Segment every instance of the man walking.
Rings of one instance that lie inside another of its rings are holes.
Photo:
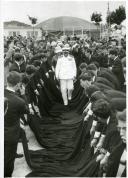
[[[72,92],[74,87],[73,84],[73,80],[75,79],[76,75],[76,64],[73,56],[69,55],[69,52],[70,48],[68,44],[65,44],[65,45],[62,50],[63,50],[63,55],[62,57],[58,59],[55,71],[56,77],[59,81],[60,79],[60,87],[61,91],[64,104],[66,107],[68,104],[68,100],[71,100],[72,98]]]

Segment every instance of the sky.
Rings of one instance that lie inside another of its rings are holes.
[[[16,0],[18,1],[4,1],[2,5],[2,13],[3,21],[17,20],[25,23],[30,24],[30,22],[27,16],[27,15],[38,18],[38,23],[39,23],[52,17],[63,16],[70,16],[77,17],[90,21],[90,17],[92,13],[96,11],[101,13],[102,15],[103,23],[105,23],[106,16],[108,4],[108,1],[20,1]],[[126,8],[126,4],[125,1],[116,1],[112,0],[114,1],[109,1],[109,5],[110,11],[112,11],[119,7],[121,5],[125,6]]]

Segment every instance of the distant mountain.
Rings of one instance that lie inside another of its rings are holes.
[[[79,29],[83,29],[81,28],[89,30],[95,29],[95,30],[97,29],[96,25],[85,20],[80,18],[75,17],[63,16],[62,16],[60,17],[51,18],[38,24],[37,26],[36,24],[36,28],[43,28],[45,30],[63,31],[65,29],[73,30],[73,27],[75,30]]]
[[[13,21],[4,22],[4,28],[32,28],[32,26],[18,21],[13,20]]]

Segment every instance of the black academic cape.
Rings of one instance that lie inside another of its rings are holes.
[[[98,72],[98,77],[102,77],[107,79],[109,81],[114,84],[116,88],[115,89],[119,90],[120,88],[119,82],[117,78],[111,71],[104,69]]]
[[[103,77],[96,77],[96,80],[94,80],[98,83],[102,83],[114,89],[116,88],[114,84],[110,81],[107,79]]]

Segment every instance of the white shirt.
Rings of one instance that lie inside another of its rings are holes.
[[[67,57],[63,56],[62,57],[58,59],[55,71],[56,77],[56,78],[61,79],[74,79],[72,78],[76,77],[76,71],[77,73],[76,69],[76,65],[74,57],[73,57],[69,55]]]
[[[15,90],[12,88],[8,86],[7,85],[6,89],[15,93]]]
[[[114,62],[118,57],[117,55],[114,59]]]
[[[20,71],[20,67],[19,63],[16,62],[16,61],[15,62],[18,66]]]

